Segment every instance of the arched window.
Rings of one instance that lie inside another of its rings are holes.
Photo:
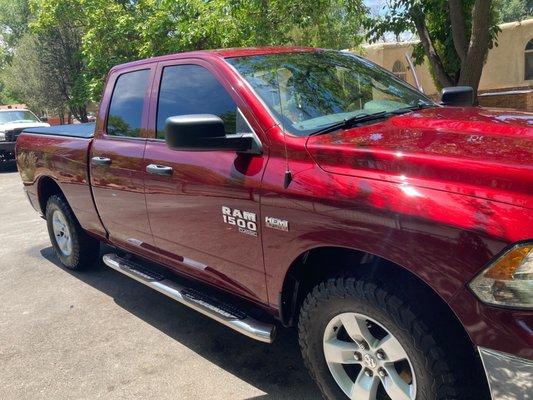
[[[533,39],[530,39],[525,48],[525,72],[524,79],[527,80],[533,80]]]
[[[399,78],[405,81],[406,81],[406,69],[404,65],[400,60],[396,60],[393,65],[392,70],[393,74],[397,76]]]

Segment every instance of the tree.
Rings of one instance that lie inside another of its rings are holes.
[[[89,101],[89,94],[86,85],[86,77],[84,71],[85,67],[81,52],[81,33],[79,29],[68,22],[64,22],[52,29],[40,30],[36,35],[39,46],[40,60],[40,67],[46,80],[55,82],[55,85],[63,102],[65,108],[76,118],[82,122],[87,122],[87,110],[86,106]]]
[[[48,80],[41,66],[40,44],[33,35],[27,34],[21,37],[15,52],[11,63],[6,68],[3,74],[3,79],[8,90],[15,94],[18,98],[23,99],[34,110],[42,111],[46,109],[58,112],[62,109],[63,103],[60,93],[55,81]]]
[[[53,29],[42,30],[37,33],[28,33],[23,36],[14,50],[12,62],[7,66],[3,74],[3,81],[7,89],[35,109],[53,111],[62,116],[66,110],[82,122],[87,122],[86,104],[88,99],[84,79],[82,62],[79,56],[81,37],[74,27],[64,24]]]
[[[85,105],[89,100],[98,101],[101,95],[106,75],[112,66],[137,59],[184,51],[215,48],[272,45],[307,45],[340,48],[356,47],[362,40],[361,27],[366,11],[363,0],[316,0],[312,2],[302,2],[298,0],[0,0],[0,30],[10,37],[9,54],[15,54],[8,74],[11,81],[8,86],[22,100],[43,107],[47,99],[42,93],[31,93],[23,78],[24,73],[13,66],[23,67],[25,59],[32,60],[32,79],[37,88],[52,93],[48,107],[58,107],[57,100],[83,122],[86,117]],[[22,35],[32,36],[24,39],[24,46],[18,46],[17,39]],[[36,64],[40,70],[33,69]]]
[[[334,0],[332,1],[298,2],[292,1],[293,9],[287,13],[294,16],[295,20],[291,21],[291,25],[287,42],[293,44],[317,47],[342,49],[358,47],[364,38],[363,27],[368,9],[362,1],[347,0]]]
[[[0,63],[3,65],[6,61],[9,61],[12,54],[12,50],[17,44],[22,37],[28,30],[29,18],[30,14],[28,0],[0,0],[0,33],[1,37],[0,44],[1,54]]]
[[[40,78],[46,81],[62,99],[62,107],[83,123],[87,121],[87,113],[86,106],[89,101],[89,92],[87,86],[87,79],[82,51],[82,42],[83,30],[79,22],[79,16],[76,12],[67,6],[66,2],[49,2],[45,0],[30,0],[30,8],[33,18],[30,24],[30,34],[34,36],[38,46]]]
[[[375,39],[381,36],[386,32],[393,32],[397,34],[406,31],[411,31],[417,34],[420,40],[414,51],[415,62],[420,65],[426,57],[438,87],[461,85],[473,86],[476,94],[485,60],[489,49],[495,44],[499,29],[496,24],[497,20],[497,12],[492,0],[392,0],[389,10],[385,16],[373,21],[374,25],[370,30],[370,38]]]
[[[0,0],[0,75],[4,71],[7,65],[11,62],[13,54],[13,50],[23,36],[28,31],[29,15],[29,9],[28,0]],[[0,81],[0,103],[5,104],[16,102],[18,101],[15,94],[11,92]]]
[[[533,1],[529,0],[498,0],[497,7],[499,11],[499,22],[503,23],[524,20],[533,16]]]
[[[361,22],[366,11],[362,0],[318,0],[311,2],[303,2],[296,0],[142,0],[131,1],[118,0],[32,0],[37,26],[50,29],[66,17],[83,32],[81,51],[83,56],[88,90],[92,99],[97,101],[101,93],[106,75],[111,66],[136,59],[183,51],[227,47],[296,44],[303,44],[342,48],[357,46],[361,41]]]

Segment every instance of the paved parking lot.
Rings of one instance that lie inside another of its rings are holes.
[[[25,198],[17,172],[12,169],[0,173],[0,399],[183,399],[318,399],[319,395],[302,365],[295,332],[281,329],[274,345],[262,344],[235,333],[213,321],[100,264],[89,272],[75,273],[60,268],[50,245],[44,221],[35,213]]]

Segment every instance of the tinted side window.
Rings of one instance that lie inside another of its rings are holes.
[[[112,97],[108,115],[107,128],[108,135],[135,137],[139,137],[140,133],[141,123],[145,94],[150,71],[148,70],[141,70],[123,74],[117,79]]]
[[[213,114],[219,116],[224,122],[226,133],[231,134],[236,132],[236,114],[237,106],[223,87],[212,74],[206,68],[196,65],[178,65],[164,68],[159,93],[157,117],[157,138],[164,139],[164,127],[166,119],[171,116],[194,114]]]

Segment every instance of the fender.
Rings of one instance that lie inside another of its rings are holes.
[[[411,196],[397,183],[327,173],[316,165],[298,170],[289,188],[290,196],[265,189],[262,196],[262,217],[270,216],[289,221],[290,230],[286,232],[262,227],[269,299],[275,307],[288,271],[293,261],[309,250],[320,247],[332,247],[345,248],[374,255],[398,265],[418,277],[432,288],[443,300],[448,301],[498,253],[507,245],[522,238],[518,236],[529,230],[527,224],[529,220],[526,209],[508,204],[430,189],[415,187],[417,196]],[[283,160],[272,158],[264,181],[283,179],[273,175]],[[503,220],[515,221],[511,227],[496,226],[489,218],[497,210]],[[311,196],[303,191],[309,188],[315,190]]]
[[[55,182],[73,210],[81,226],[90,233],[99,237],[106,237],[106,232],[101,222],[93,202],[90,188],[87,163],[88,151],[91,140],[71,137],[62,137],[56,136],[52,138],[46,136],[27,133],[22,133],[17,140],[17,165],[20,172],[25,189],[32,204],[38,211],[44,213],[43,196],[46,192],[43,185],[49,180]]]

